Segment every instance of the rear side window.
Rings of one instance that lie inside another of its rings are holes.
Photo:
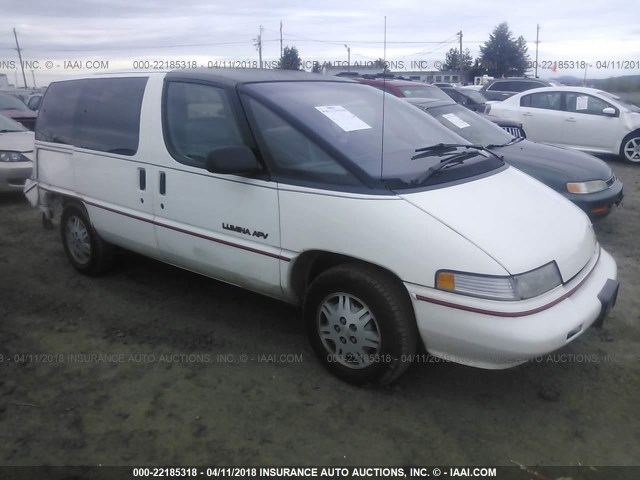
[[[65,82],[52,83],[48,88],[46,93],[43,98],[36,125],[36,130],[35,139],[43,141],[64,144],[73,145],[74,122],[74,118],[76,107],[80,93],[81,81],[69,81]]]
[[[561,97],[561,92],[542,92],[523,96],[520,100],[521,106],[526,107],[553,110],[562,110]]]
[[[52,84],[47,91],[39,113],[36,135],[37,140],[73,145],[77,147],[129,156],[134,155],[138,150],[141,106],[147,80],[144,76],[133,78],[111,78],[70,81]]]

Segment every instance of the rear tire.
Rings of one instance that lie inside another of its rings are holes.
[[[83,274],[95,276],[111,268],[114,262],[114,247],[102,239],[92,226],[85,208],[81,204],[73,203],[65,206],[60,223],[62,243],[68,258],[75,269]]]
[[[621,144],[620,151],[620,156],[627,162],[633,164],[640,164],[640,130],[631,133],[624,138]]]
[[[409,296],[403,284],[389,274],[372,266],[353,264],[347,264],[334,267],[320,274],[312,283],[307,292],[304,303],[303,312],[309,338],[315,353],[326,368],[341,379],[356,385],[384,385],[393,381],[408,368],[416,349],[418,335],[415,317]]]

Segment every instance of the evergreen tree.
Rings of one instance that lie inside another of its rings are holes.
[[[490,35],[489,40],[480,49],[481,53],[480,62],[487,74],[494,77],[511,76],[523,76],[530,66],[530,61],[525,39],[521,36],[516,40],[509,28],[507,23],[503,22],[496,27]]]

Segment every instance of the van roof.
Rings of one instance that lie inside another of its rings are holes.
[[[170,79],[196,80],[213,81],[231,86],[248,83],[271,82],[290,82],[294,81],[355,83],[350,78],[325,75],[300,71],[273,69],[258,69],[208,68],[202,68],[171,70],[153,70],[147,71],[143,70],[102,72],[90,75],[78,75],[50,83],[55,83],[73,80],[79,80],[97,78],[130,77],[147,77],[159,75],[163,75]]]
[[[276,82],[309,81],[339,82],[354,83],[348,78],[330,76],[300,71],[273,69],[243,69],[221,68],[198,68],[192,69],[173,70],[166,74],[168,78],[215,80],[217,82],[233,85],[258,82]]]

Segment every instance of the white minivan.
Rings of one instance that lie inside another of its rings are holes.
[[[567,345],[595,323],[600,325],[615,302],[618,290],[616,262],[598,243],[587,215],[557,193],[503,162],[499,156],[472,145],[408,103],[372,87],[341,78],[275,70],[196,69],[185,71],[104,75],[52,83],[44,96],[37,123],[35,177],[25,189],[33,204],[39,203],[47,222],[59,210],[63,246],[72,265],[81,272],[95,275],[110,266],[116,246],[301,306],[312,346],[323,364],[339,377],[356,384],[385,384],[397,378],[414,360],[419,342],[434,356],[482,368],[507,368]]]

